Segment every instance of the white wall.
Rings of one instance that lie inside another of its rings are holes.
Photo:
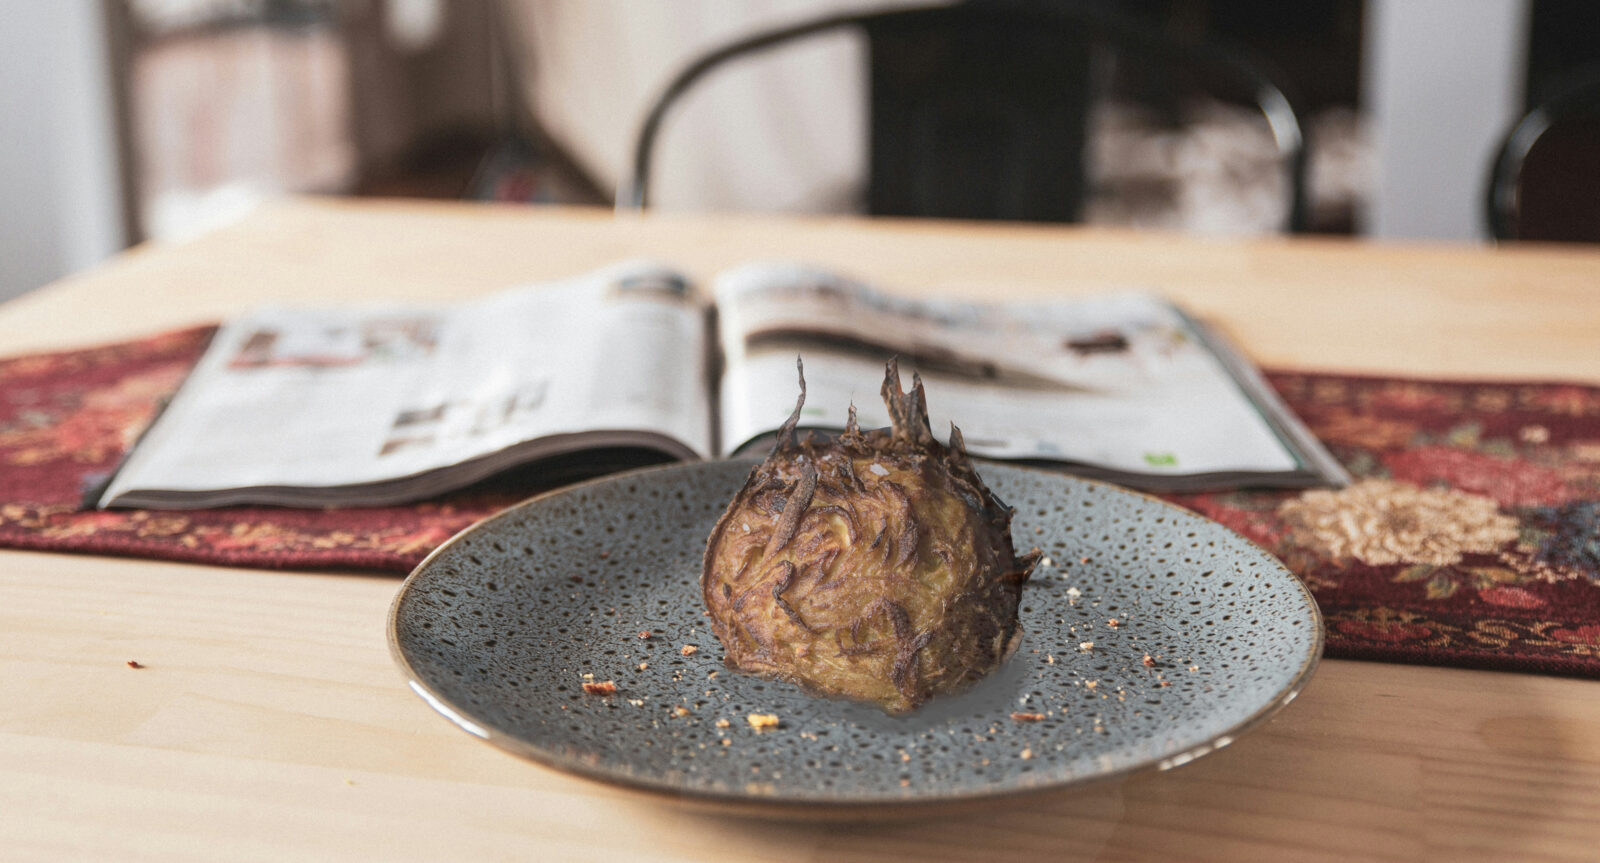
[[[1489,165],[1502,137],[1519,115],[1524,76],[1529,12],[1529,0],[1367,0],[1363,88],[1373,135],[1376,177],[1366,231],[1373,236],[1412,239],[1478,240],[1485,237],[1484,197]]]
[[[91,0],[5,0],[5,22],[0,27],[0,301],[102,260],[120,247],[123,234],[116,154],[114,116],[101,3]]]

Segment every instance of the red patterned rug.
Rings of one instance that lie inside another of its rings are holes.
[[[1311,586],[1328,620],[1328,656],[1600,677],[1600,387],[1539,383],[1461,383],[1273,372],[1267,375],[1290,405],[1359,480],[1344,491],[1252,491],[1168,496],[1173,501],[1226,524],[1276,554]],[[175,560],[279,568],[357,568],[404,572],[455,531],[532,493],[525,483],[486,484],[430,502],[404,507],[315,510],[245,507],[181,512],[83,511],[79,501],[99,484],[200,354],[212,330],[201,328],[87,350],[0,360],[0,547],[128,555]]]

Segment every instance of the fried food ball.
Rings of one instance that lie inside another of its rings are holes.
[[[714,634],[724,646],[726,665],[744,673],[791,681],[814,693],[873,702],[891,714],[912,711],[934,695],[961,689],[997,668],[1013,652],[1021,634],[1017,613],[1021,590],[1039,554],[1016,555],[1010,536],[1011,511],[987,489],[967,457],[959,430],[952,425],[949,448],[938,442],[929,428],[923,384],[915,375],[910,393],[903,392],[896,363],[888,365],[882,392],[892,420],[892,428],[861,432],[852,405],[847,430],[835,439],[796,441],[795,429],[806,396],[802,367],[797,408],[780,430],[774,450],[753,472],[710,533],[700,584]]]

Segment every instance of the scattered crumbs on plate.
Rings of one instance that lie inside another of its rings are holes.
[[[648,662],[641,662],[637,665],[637,669],[641,671],[648,669],[649,665]]]
[[[690,644],[685,644],[680,649],[680,654],[684,656],[689,656],[698,652],[698,646]]]
[[[618,689],[614,681],[609,680],[601,682],[586,682],[581,685],[586,693],[600,695],[610,695],[615,693]]]
[[[1079,646],[1080,651],[1085,652],[1091,652],[1096,644],[1092,641],[1085,641],[1080,643]]]
[[[637,637],[640,639],[649,639],[652,635],[651,631],[647,630],[642,630],[637,633]]]
[[[1142,656],[1142,664],[1146,667],[1154,667],[1155,663],[1154,658],[1149,654],[1147,653]]]
[[[676,717],[680,718],[691,714],[690,709],[682,705],[677,705],[672,708],[672,714]]]
[[[1107,626],[1112,629],[1117,629],[1120,625],[1119,618],[1112,618],[1107,621]]]
[[[780,718],[775,714],[764,714],[752,713],[747,715],[747,722],[753,728],[759,731],[773,728],[777,728],[780,724]]]

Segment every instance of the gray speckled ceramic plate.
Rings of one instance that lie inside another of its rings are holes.
[[[750,678],[723,668],[721,647],[707,629],[696,584],[706,536],[750,469],[749,462],[684,464],[614,476],[533,499],[462,532],[418,566],[396,596],[389,623],[392,652],[417,694],[460,727],[510,752],[593,779],[736,808],[849,814],[991,798],[1180,765],[1220,747],[1291,700],[1310,677],[1323,645],[1321,616],[1305,587],[1275,559],[1223,526],[1144,495],[1055,473],[995,464],[981,466],[983,478],[1017,511],[1013,528],[1018,547],[1038,546],[1047,554],[1022,597],[1024,643],[1007,665],[969,691],[937,699],[909,717],[892,718],[869,706],[812,697],[785,683]],[[759,732],[746,722],[750,713],[777,714],[781,727]],[[587,681],[616,683],[613,696],[586,693]]]

